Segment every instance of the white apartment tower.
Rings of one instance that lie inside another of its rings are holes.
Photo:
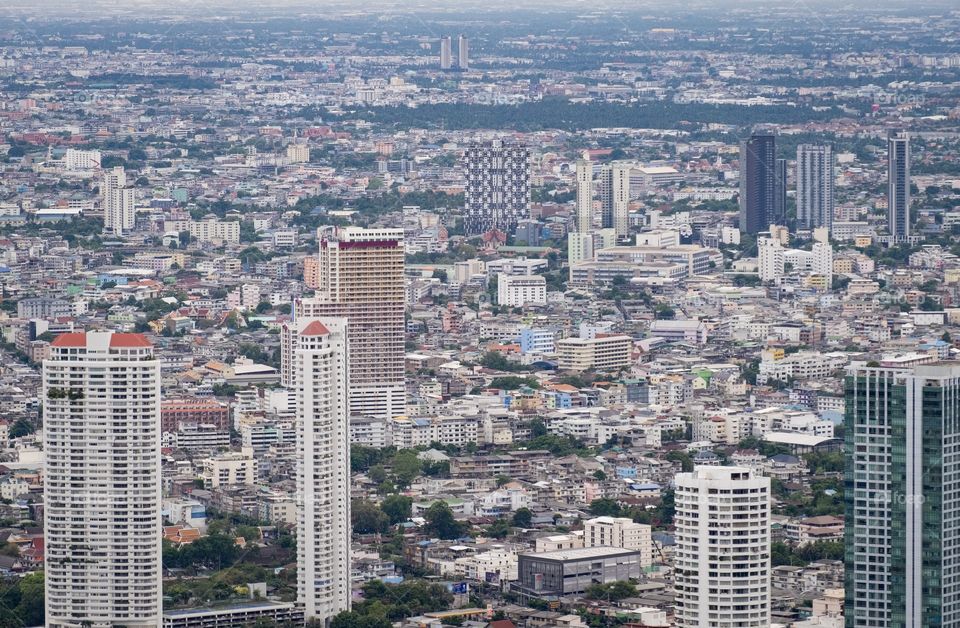
[[[296,322],[300,320],[327,317],[342,317],[347,319],[350,350],[349,407],[351,415],[390,417],[405,414],[405,394],[404,371],[405,337],[404,309],[405,303],[403,229],[323,228],[319,231],[320,248],[318,258],[318,288],[313,298],[295,300],[293,307],[294,323],[283,329],[281,381],[284,386],[293,386],[293,352],[297,331]]]
[[[121,236],[133,230],[135,225],[135,197],[133,187],[128,186],[125,172],[123,166],[118,166],[105,172],[101,189],[105,231],[117,236]]]
[[[51,358],[43,362],[43,398],[45,469],[45,552],[46,624],[48,628],[112,627],[155,628],[160,625],[162,608],[161,558],[160,363],[143,335],[108,332],[63,333],[51,343]]]
[[[592,230],[593,216],[593,167],[588,154],[584,153],[583,158],[576,162],[576,205],[575,209],[576,231],[583,232],[588,232]]]
[[[630,183],[631,167],[625,164],[615,163],[606,166],[601,170],[599,192],[601,202],[602,228],[614,228],[617,239],[626,238],[629,234],[629,217]]]
[[[834,181],[834,159],[833,150],[830,145],[821,145],[803,144],[798,146],[796,171],[797,217],[798,226],[805,229],[813,229],[819,227],[831,228],[832,224],[835,204]]]
[[[458,38],[458,55],[457,66],[459,70],[465,71],[469,69],[469,42],[467,36],[464,34],[460,34]]]
[[[452,66],[452,44],[450,36],[442,36],[440,42],[440,68],[443,70],[450,70]]]
[[[770,627],[770,480],[748,468],[698,466],[692,473],[680,473],[675,478],[676,529],[675,572],[676,603],[675,608],[676,625],[682,628]]]
[[[297,425],[296,429],[298,505],[297,526],[298,598],[307,619],[316,618],[328,626],[335,615],[350,609],[350,461],[348,407],[348,322],[343,318],[301,319],[297,321],[296,344],[293,351],[293,376],[297,402]]]

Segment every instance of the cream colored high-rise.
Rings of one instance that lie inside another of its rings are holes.
[[[389,417],[405,414],[404,361],[405,344],[404,331],[404,254],[402,229],[369,229],[347,227],[320,229],[317,277],[319,285],[314,297],[295,301],[293,311],[294,321],[304,318],[343,317],[347,319],[350,350],[349,408],[351,415]],[[292,382],[291,357],[296,331],[293,325],[284,330],[283,343],[282,384],[289,386]]]
[[[699,628],[770,627],[770,567],[770,479],[758,475],[750,468],[698,466],[693,472],[677,474],[675,478],[676,544],[674,557],[676,599],[675,608],[676,625],[682,628]]]
[[[327,625],[337,613],[350,610],[350,452],[347,407],[348,354],[347,321],[341,318],[301,319],[297,321],[296,344],[292,353],[293,381],[297,402],[297,440],[298,533],[297,552],[298,574],[298,600],[304,607],[306,619],[315,618]]]
[[[600,174],[600,193],[602,221],[600,225],[604,228],[614,228],[617,239],[626,238],[629,234],[629,220],[630,180],[631,168],[628,164],[614,163],[603,167]]]
[[[161,621],[161,576],[160,365],[147,338],[139,334],[92,332],[61,334],[51,344],[51,358],[43,362],[44,451],[46,627],[51,628],[110,627],[157,628]]]
[[[583,158],[576,162],[576,230],[580,232],[588,232],[592,230],[593,224],[593,167],[588,154],[584,153]]]
[[[135,226],[135,198],[134,189],[128,186],[125,171],[121,165],[105,172],[102,184],[102,206],[104,213],[104,230],[117,236],[121,236],[133,230]]]

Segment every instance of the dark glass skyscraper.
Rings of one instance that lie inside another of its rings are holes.
[[[772,219],[776,217],[777,206],[776,161],[776,144],[774,135],[755,134],[741,143],[740,160],[740,230],[745,233],[754,235],[769,228]]]
[[[900,628],[960,626],[960,426],[960,362],[908,366],[888,363],[851,369],[846,379],[845,484],[846,518],[845,537],[845,625],[849,628],[882,627]]]

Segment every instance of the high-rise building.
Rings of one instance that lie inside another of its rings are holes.
[[[125,172],[123,166],[117,166],[110,170],[105,172],[101,189],[105,231],[117,236],[121,236],[132,231],[135,225],[135,201],[134,190],[132,186],[128,186]]]
[[[680,628],[770,627],[770,567],[770,479],[759,475],[750,468],[698,466],[693,472],[677,474],[675,478],[676,533],[675,562],[675,618]]]
[[[773,214],[770,219],[770,222],[780,225],[785,225],[787,221],[787,193],[788,189],[787,166],[787,159],[778,158],[775,162],[775,190]]]
[[[404,356],[405,352],[404,321],[404,250],[402,229],[366,229],[355,227],[322,227],[317,235],[320,241],[317,276],[319,286],[313,298],[295,300],[292,312],[294,323],[282,329],[282,349],[281,383],[286,386],[293,386],[293,350],[296,345],[296,320],[342,316],[348,320],[349,354],[349,395],[351,415],[391,417],[405,413]]]
[[[740,191],[739,195],[740,213],[740,231],[754,235],[769,228],[771,221],[776,216],[776,147],[775,136],[755,134],[741,143],[740,158]]]
[[[835,202],[834,189],[834,172],[835,164],[832,146],[828,145],[800,144],[797,149],[796,183],[797,203],[797,223],[799,228],[811,230],[820,227],[832,228]]]
[[[895,240],[905,240],[910,234],[910,158],[909,137],[906,132],[891,133],[888,139],[888,231]]]
[[[588,154],[584,153],[583,158],[576,162],[576,204],[575,208],[576,230],[580,232],[588,232],[592,230],[593,224],[593,167]]]
[[[852,367],[846,376],[845,485],[845,619],[847,628],[873,627],[960,626],[960,557],[955,549],[960,545],[960,420],[960,362],[904,365],[883,361],[877,365]]]
[[[530,149],[521,145],[494,140],[475,144],[466,149],[463,161],[466,176],[465,195],[465,232],[469,235],[477,235],[495,229],[512,234],[519,220],[529,218],[530,190]]]
[[[90,332],[60,334],[51,344],[51,357],[43,362],[44,450],[46,625],[51,628],[78,628],[85,625],[158,628],[162,611],[160,446],[161,442],[160,363],[147,339],[138,333]]]
[[[600,174],[599,194],[601,202],[601,223],[603,228],[613,228],[618,239],[626,238],[629,234],[629,210],[631,169],[629,165],[615,163],[602,167]]]
[[[465,34],[460,34],[458,38],[458,52],[457,65],[458,69],[464,71],[469,69],[469,46],[468,39]]]
[[[293,353],[293,384],[297,398],[297,482],[299,497],[297,521],[298,531],[297,553],[298,597],[306,618],[316,618],[328,626],[334,615],[350,609],[350,457],[348,407],[348,322],[341,318],[307,319],[301,318],[296,321],[297,331]]]
[[[440,66],[442,70],[448,70],[452,68],[452,42],[450,36],[442,36],[440,42]]]

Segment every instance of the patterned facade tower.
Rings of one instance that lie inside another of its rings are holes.
[[[478,235],[495,229],[512,234],[519,220],[529,217],[530,193],[530,151],[527,147],[495,140],[476,144],[466,150],[463,162],[466,176],[465,199],[465,232],[469,235]]]

